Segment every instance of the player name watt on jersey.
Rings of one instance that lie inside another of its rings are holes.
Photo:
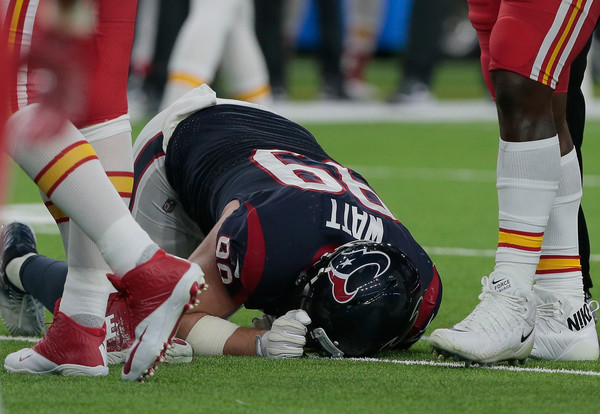
[[[356,205],[351,205],[345,202],[338,206],[337,200],[331,198],[331,214],[329,219],[325,222],[325,226],[332,229],[343,231],[355,238],[359,240],[365,240],[379,242],[383,241],[384,229],[382,219],[359,209]]]

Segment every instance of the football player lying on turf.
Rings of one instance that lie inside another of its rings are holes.
[[[442,295],[441,281],[430,258],[360,175],[332,160],[307,130],[293,122],[256,105],[218,99],[210,88],[203,86],[188,94],[151,120],[135,142],[135,181],[131,207],[134,217],[158,244],[171,253],[186,257],[200,265],[209,286],[197,308],[184,315],[177,336],[189,342],[198,355],[256,355],[270,357],[298,357],[303,355],[307,337],[311,347],[331,356],[367,356],[387,347],[407,348],[419,339],[439,309]],[[24,288],[51,308],[60,295],[62,265],[42,256],[32,255],[12,268]],[[275,322],[260,329],[238,326],[226,320],[241,307],[263,310]],[[128,300],[115,294],[110,306],[120,306]]]

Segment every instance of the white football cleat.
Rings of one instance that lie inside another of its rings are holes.
[[[529,355],[533,346],[536,315],[536,310],[533,293],[518,289],[511,295],[497,292],[493,289],[492,281],[485,275],[482,279],[482,292],[479,296],[480,302],[472,312],[461,322],[448,329],[437,329],[430,335],[429,340],[432,350],[443,357],[448,357],[452,356],[455,360],[464,361],[466,366],[476,363],[483,365],[490,365],[497,362],[506,361],[513,363],[517,361],[523,362]]]
[[[589,305],[583,299],[573,302],[563,296],[554,294],[544,289],[534,286],[534,292],[537,303],[537,316],[534,347],[531,354],[532,358],[556,361],[591,360],[597,360],[599,355],[599,344],[592,312],[598,308],[598,301],[591,301]]]

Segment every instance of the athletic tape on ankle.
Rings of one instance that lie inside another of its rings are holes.
[[[226,342],[239,327],[239,326],[224,319],[208,315],[206,315],[196,323],[187,336],[186,341],[191,344],[196,354],[201,355],[223,355],[223,350]]]

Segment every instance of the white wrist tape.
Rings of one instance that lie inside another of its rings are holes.
[[[199,320],[190,331],[186,339],[187,342],[191,344],[196,355],[223,355],[223,350],[226,342],[240,326],[226,320],[214,316],[206,315]]]

